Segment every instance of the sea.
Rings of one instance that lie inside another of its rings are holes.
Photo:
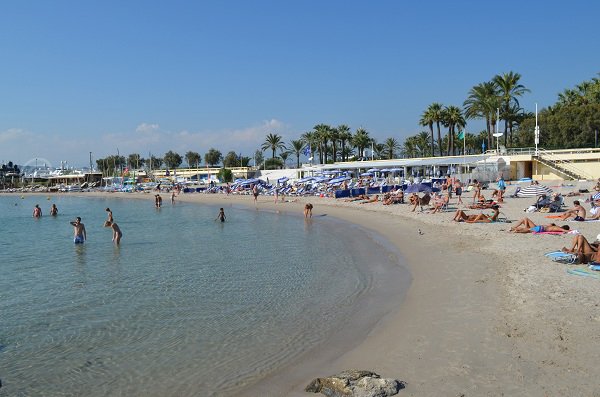
[[[360,340],[399,300],[410,278],[398,254],[381,236],[326,215],[326,211],[315,211],[316,216],[309,221],[300,215],[224,203],[226,222],[217,221],[218,206],[165,200],[161,209],[155,209],[152,197],[133,200],[117,194],[108,198],[66,194],[21,196],[11,193],[0,197],[0,397],[44,396],[232,396],[264,378],[336,338],[340,330],[351,331],[350,339]],[[124,236],[119,247],[111,242],[111,229],[103,226],[109,206]],[[74,244],[71,221],[80,216],[88,234],[86,244]],[[31,218],[36,203],[44,210],[41,219]],[[48,215],[52,202],[58,206],[59,216]]]

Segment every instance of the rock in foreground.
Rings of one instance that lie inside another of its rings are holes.
[[[335,375],[324,378],[315,378],[305,389],[306,392],[321,393],[328,397],[384,397],[397,395],[400,390],[404,388],[404,383],[393,379],[383,379],[377,374],[371,371],[357,370],[348,370]]]

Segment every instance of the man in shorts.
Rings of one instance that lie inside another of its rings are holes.
[[[259,193],[257,185],[253,185],[252,188],[252,193],[254,197],[254,203],[258,202],[257,201],[257,198]]]
[[[566,220],[572,217],[574,221],[584,221],[586,216],[586,209],[581,206],[579,201],[575,199],[574,203],[574,206],[570,209],[565,212],[559,219],[564,220]]]
[[[74,243],[77,244],[83,244],[86,239],[87,239],[85,227],[83,223],[81,223],[81,218],[77,217],[75,221],[70,222],[70,223],[74,228]]]

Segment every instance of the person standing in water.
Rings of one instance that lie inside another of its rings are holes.
[[[83,223],[81,223],[81,218],[77,217],[75,221],[70,222],[70,223],[74,228],[74,243],[77,244],[83,244],[84,242],[87,238],[86,231],[85,227]]]
[[[175,192],[174,190],[171,194],[171,203],[174,204],[175,202]]]
[[[313,206],[311,203],[307,203],[304,208],[304,214],[305,218],[312,218],[312,212]]]
[[[220,208],[220,210],[216,219],[214,220],[220,220],[221,222],[225,222],[226,217],[223,208]]]
[[[156,194],[155,197],[155,206],[156,208],[160,208],[162,204],[162,196],[161,198],[160,194]]]
[[[118,225],[114,222],[111,222],[106,226],[111,227],[112,231],[112,241],[118,245],[120,244],[120,241],[123,235],[122,231],[121,230]]]
[[[58,210],[56,204],[52,204],[51,206],[50,213],[51,216],[57,216],[58,212]]]
[[[105,227],[109,227],[113,222],[113,215],[111,209],[107,207],[105,210],[107,213],[107,219],[104,224]]]
[[[42,216],[42,211],[38,204],[36,204],[33,210],[33,212],[32,216],[35,218],[41,218]]]

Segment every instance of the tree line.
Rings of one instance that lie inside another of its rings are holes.
[[[285,167],[291,156],[295,159],[296,167],[300,167],[300,157],[304,155],[319,164],[366,159],[389,159],[407,157],[422,157],[479,153],[496,146],[495,134],[502,133],[500,144],[506,147],[532,146],[534,141],[535,114],[525,111],[520,105],[520,98],[531,91],[521,83],[521,75],[512,71],[494,76],[489,80],[475,85],[468,92],[462,106],[449,105],[433,102],[423,112],[418,123],[427,129],[404,139],[403,143],[393,136],[379,142],[364,128],[357,128],[353,133],[349,126],[344,124],[333,126],[320,123],[287,144],[278,133],[269,133],[262,144],[252,157],[246,157],[231,150],[224,157],[219,150],[211,148],[203,156],[205,166],[200,164],[203,157],[198,152],[189,151],[183,156],[170,150],[161,157],[151,156],[145,160],[138,154],[131,154],[127,157],[114,155],[95,161],[99,170],[106,172],[126,167],[159,169],[164,166],[169,169],[179,168],[185,162],[188,167],[215,166],[220,164],[228,168],[255,165],[259,168],[273,169]],[[539,112],[538,122],[541,131],[540,146],[550,149],[597,146],[600,127],[600,79],[594,77],[560,93],[557,102]],[[467,121],[477,119],[485,121],[485,130],[475,133],[465,132]],[[270,153],[270,158],[265,158],[264,152]]]

